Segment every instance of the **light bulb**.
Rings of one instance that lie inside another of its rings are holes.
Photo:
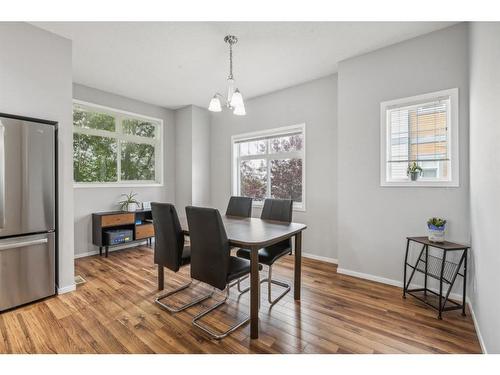
[[[216,94],[214,95],[211,100],[209,105],[208,110],[214,112],[221,112],[222,110],[220,101]]]
[[[246,111],[244,105],[245,104],[241,104],[241,105],[234,108],[233,114],[240,116],[242,116],[246,115]]]
[[[234,108],[236,108],[244,105],[243,102],[243,98],[241,94],[237,88],[234,92],[230,101],[230,106]]]

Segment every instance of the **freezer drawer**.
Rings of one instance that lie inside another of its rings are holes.
[[[0,239],[0,311],[8,309],[55,294],[55,233],[49,233],[45,234],[25,236],[6,239]]]

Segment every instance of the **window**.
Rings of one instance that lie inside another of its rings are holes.
[[[428,94],[385,102],[381,103],[381,186],[459,186],[458,133],[458,89],[451,89]],[[407,169],[414,161],[422,170],[416,181],[412,181],[407,174]]]
[[[75,100],[73,108],[73,146],[74,182],[79,186],[114,185],[118,184],[137,185],[162,184],[162,121]]]
[[[294,210],[305,210],[305,124],[294,126],[281,128],[260,132],[239,135],[232,138],[233,156],[233,194],[253,198],[255,206],[262,205],[265,198],[289,199],[294,200]]]

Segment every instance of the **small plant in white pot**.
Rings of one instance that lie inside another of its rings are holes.
[[[444,242],[446,221],[445,219],[433,217],[427,221],[428,231],[428,237],[429,241],[440,243]]]
[[[131,192],[128,194],[124,194],[120,195],[125,198],[121,201],[119,203],[122,211],[135,212],[140,204],[141,203],[134,198],[137,196],[137,193]]]
[[[422,174],[422,168],[415,162],[411,162],[413,163],[409,163],[407,169],[407,176],[409,176],[411,180],[412,181],[417,181],[418,177]]]

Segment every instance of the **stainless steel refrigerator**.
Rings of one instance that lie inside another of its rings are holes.
[[[5,310],[55,294],[56,283],[56,122],[31,119],[15,116],[0,114],[0,312]]]

